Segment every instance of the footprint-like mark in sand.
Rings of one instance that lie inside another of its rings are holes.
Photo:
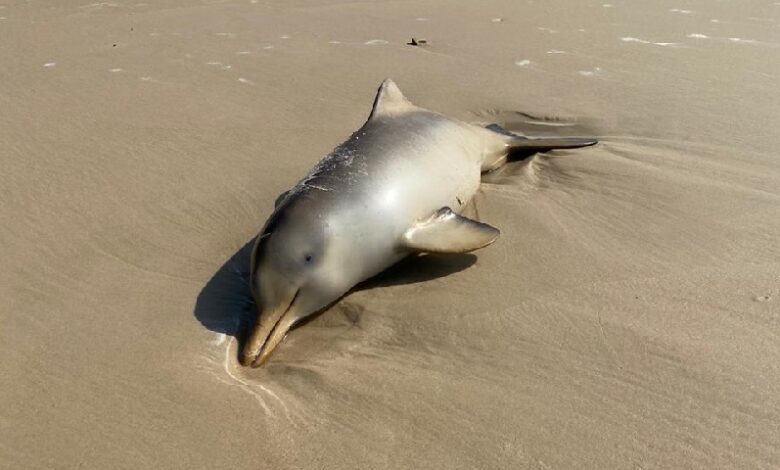
[[[334,313],[337,312],[341,315],[336,316],[332,315],[325,318],[324,326],[331,328],[342,328],[346,327],[350,328],[354,326],[359,326],[362,317],[366,310],[361,304],[348,301],[343,301],[333,307]]]
[[[603,69],[599,67],[594,67],[593,69],[589,70],[584,70],[578,71],[578,74],[585,77],[596,77],[602,75],[603,71]]]
[[[390,43],[386,40],[380,39],[373,39],[365,42],[363,43],[366,45],[382,45]]]
[[[750,39],[747,39],[735,37],[731,37],[727,39],[732,42],[744,43],[753,44],[757,43],[758,41]]]
[[[633,37],[622,37],[620,41],[632,43],[646,44],[658,46],[663,47],[678,46],[678,43],[668,42],[655,42]]]
[[[526,59],[525,60],[521,60],[517,61],[514,62],[515,66],[520,67],[526,67],[530,65],[531,63],[531,61]]]
[[[780,47],[780,43],[776,43],[764,42],[752,39],[743,38],[737,37],[711,37],[704,34],[698,33],[692,33],[687,35],[688,38],[697,39],[707,39],[724,42],[727,41],[732,43],[756,45],[770,47]]]
[[[365,309],[363,306],[356,304],[348,303],[344,305],[341,312],[351,325],[359,325],[361,318],[365,311]]]
[[[109,7],[109,8],[118,6],[118,4],[111,2],[100,2],[98,3],[94,3],[80,6],[79,8],[84,9],[92,9],[96,10],[106,8],[104,7]]]
[[[43,67],[50,68],[54,67],[58,64],[55,62],[48,62],[43,64]]]
[[[227,64],[223,64],[222,62],[214,61],[210,61],[205,64],[207,65],[219,67],[222,70],[228,70],[232,69],[232,66]]]
[[[648,44],[651,42],[649,41],[633,37],[623,37],[622,36],[621,41],[626,42],[634,42],[644,44]]]

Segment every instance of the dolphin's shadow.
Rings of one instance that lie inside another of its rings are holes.
[[[249,284],[249,265],[254,238],[248,242],[225,262],[206,284],[198,295],[193,314],[203,326],[212,331],[236,337],[241,343],[249,326],[254,324],[256,319],[256,311]],[[358,285],[349,292],[392,286],[411,284],[443,277],[466,269],[476,263],[477,257],[472,254],[458,254],[456,255],[432,255],[410,256],[376,276]]]
[[[195,316],[203,326],[212,331],[238,337],[247,327],[253,323],[256,316],[254,305],[249,285],[249,262],[254,242],[253,238],[228,259],[211,278],[202,289],[197,298],[194,311]]]
[[[477,259],[476,255],[470,253],[441,255],[437,254],[427,254],[415,256],[409,256],[381,273],[357,285],[352,291],[368,290],[376,288],[411,284],[429,281],[462,271],[473,265]]]

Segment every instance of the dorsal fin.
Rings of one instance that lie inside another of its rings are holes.
[[[415,109],[414,105],[406,99],[398,87],[392,79],[388,78],[383,81],[378,90],[369,119],[377,117],[398,115],[409,111]]]

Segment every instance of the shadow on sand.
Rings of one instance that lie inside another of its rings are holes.
[[[216,272],[199,293],[195,306],[194,315],[203,326],[212,331],[236,337],[241,348],[245,333],[250,325],[254,325],[257,315],[249,284],[249,267],[254,238],[248,242],[239,250]],[[410,256],[385,271],[353,288],[350,292],[384,287],[418,283],[446,276],[466,269],[476,262],[477,258],[474,254],[460,254],[458,255],[432,255]]]

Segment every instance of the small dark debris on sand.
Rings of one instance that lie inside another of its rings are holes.
[[[407,45],[416,46],[423,46],[428,44],[428,40],[421,38],[414,38],[414,36],[408,44],[407,42]]]

